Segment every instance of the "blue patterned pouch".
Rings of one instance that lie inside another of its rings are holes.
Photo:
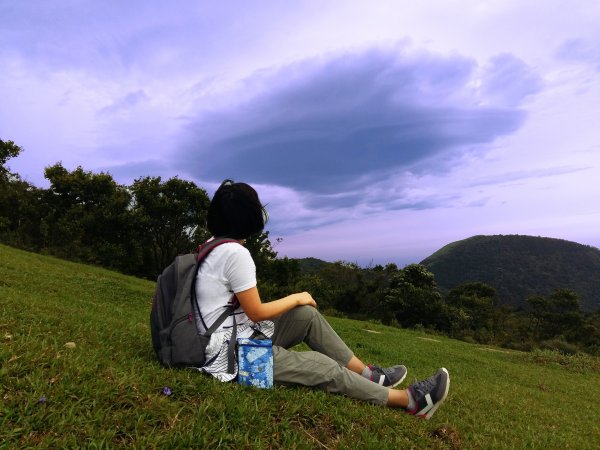
[[[237,338],[238,350],[238,363],[239,367],[238,376],[238,380],[239,384],[253,386],[261,388],[271,388],[273,385],[273,362],[272,341],[246,338]]]

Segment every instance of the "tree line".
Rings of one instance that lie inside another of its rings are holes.
[[[277,298],[288,292],[305,290],[311,292],[325,314],[375,321],[388,325],[425,330],[470,342],[495,345],[518,350],[551,349],[570,354],[582,351],[600,356],[600,311],[588,315],[582,311],[578,294],[571,289],[557,289],[547,296],[536,295],[527,298],[524,307],[512,307],[499,302],[494,288],[482,282],[463,283],[447,291],[439,289],[431,272],[422,264],[411,264],[399,269],[395,264],[362,268],[353,263],[339,262],[327,264],[314,273],[303,273],[299,266],[299,260],[276,260],[280,267],[271,266],[271,275],[261,278],[261,292],[267,293],[268,298]]]
[[[41,189],[21,179],[19,175],[4,167],[7,160],[18,155],[23,150],[11,141],[0,141],[0,240],[9,245],[114,269],[130,274],[153,279],[178,254],[192,251],[209,234],[204,225],[209,202],[207,192],[191,182],[174,177],[165,181],[158,177],[140,177],[128,186],[118,184],[109,173],[93,173],[80,167],[69,172],[60,162],[45,168],[44,176],[50,183],[49,189]]]
[[[164,180],[159,177],[140,177],[128,186],[118,184],[109,173],[94,173],[79,167],[69,172],[60,162],[45,168],[44,175],[50,184],[47,189],[38,188],[7,168],[6,161],[19,155],[23,149],[13,142],[0,140],[0,242],[20,248],[114,269],[127,274],[153,279],[179,254],[191,252],[210,236],[206,228],[206,214],[210,202],[206,191],[193,183],[176,177]],[[558,288],[549,296],[530,296],[525,307],[516,309],[498,303],[495,289],[481,282],[465,283],[445,292],[439,289],[432,274],[422,265],[412,264],[400,269],[394,264],[362,268],[353,263],[341,262],[326,264],[315,270],[303,270],[298,259],[278,258],[266,231],[249,239],[246,244],[256,263],[261,294],[265,300],[278,298],[296,291],[311,291],[324,313],[376,321],[389,325],[430,330],[465,340],[525,350],[542,347],[570,353],[583,351],[600,356],[600,312],[583,314],[576,291]]]

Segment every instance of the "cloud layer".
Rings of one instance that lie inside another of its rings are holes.
[[[215,110],[199,111],[197,117],[188,124],[188,137],[178,154],[179,168],[199,178],[215,182],[228,177],[265,185],[275,185],[293,190],[301,195],[306,207],[315,210],[332,209],[343,210],[364,205],[374,209],[426,208],[447,199],[411,197],[405,184],[410,175],[445,171],[465,152],[482,151],[497,138],[515,132],[524,122],[526,115],[520,106],[527,97],[540,91],[542,79],[521,60],[505,52],[481,67],[472,59],[456,55],[447,56],[416,50],[405,44],[386,49],[370,49],[353,53],[333,54],[258,73],[247,79],[237,90],[241,99]]]
[[[291,8],[274,0],[248,0],[241,14],[238,4],[176,0],[172,2],[65,0],[26,2],[0,0],[0,99],[0,137],[18,142],[26,151],[9,164],[26,179],[43,186],[43,167],[60,160],[68,169],[81,165],[90,171],[108,170],[124,185],[144,175],[192,179],[211,193],[222,179],[231,177],[254,184],[271,212],[270,232],[286,237],[278,249],[282,255],[411,262],[449,242],[475,233],[524,233],[562,237],[598,246],[598,207],[600,164],[597,123],[600,94],[600,6],[587,0],[549,0],[541,9],[536,2],[472,1],[367,2],[350,0],[343,5],[301,0]]]

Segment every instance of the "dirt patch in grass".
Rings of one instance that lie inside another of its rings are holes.
[[[297,417],[297,421],[293,422],[296,428],[305,434],[309,439],[314,444],[315,448],[330,449],[338,447],[341,436],[341,432],[328,415],[319,415],[315,417]]]
[[[455,450],[461,449],[463,444],[461,437],[457,430],[449,426],[445,425],[435,429],[431,432],[431,436],[442,441],[452,449]]]

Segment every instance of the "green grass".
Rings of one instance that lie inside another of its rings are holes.
[[[600,364],[597,358],[542,352],[531,354],[496,349],[367,322],[330,318],[332,325],[362,360],[388,365],[401,362],[409,366],[409,379],[427,377],[440,365],[448,368],[452,381],[448,399],[431,421],[419,420],[398,411],[357,402],[347,398],[302,388],[251,389],[234,384],[223,384],[189,370],[166,370],[156,363],[150,346],[148,320],[153,283],[103,270],[0,246],[0,447],[112,447],[333,448],[600,448]],[[165,385],[173,391],[170,397],[163,394]],[[74,341],[75,349],[64,346]]]

